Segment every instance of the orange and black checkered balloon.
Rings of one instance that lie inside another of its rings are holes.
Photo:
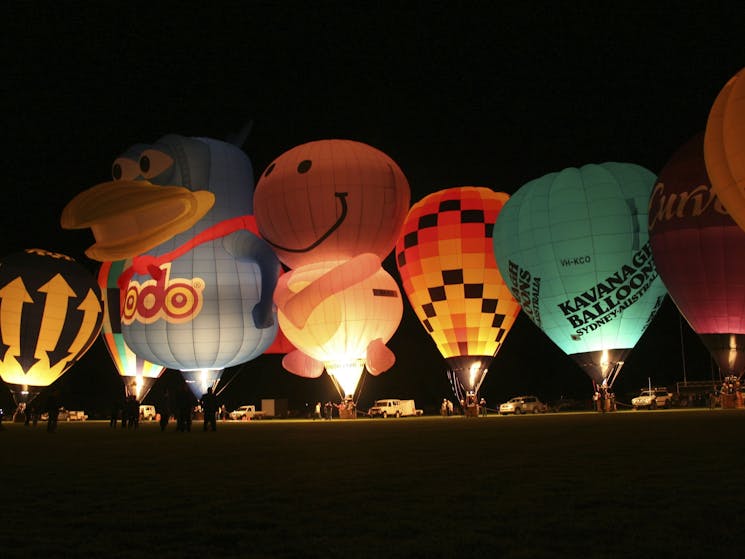
[[[490,360],[500,348],[520,309],[501,276],[494,258],[492,240],[492,229],[499,213],[510,196],[482,187],[456,187],[434,193],[421,200],[410,209],[396,247],[396,262],[410,303],[425,328],[435,342],[442,355],[451,363],[462,357],[483,357]]]

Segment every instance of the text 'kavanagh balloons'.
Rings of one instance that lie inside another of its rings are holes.
[[[30,402],[42,388],[51,384],[70,368],[90,347],[100,331],[103,305],[99,288],[93,275],[69,256],[37,249],[28,250],[4,257],[0,262],[0,376],[9,385],[16,402]]]
[[[711,187],[704,162],[703,133],[688,142],[677,151],[663,169],[650,198],[649,211],[649,230],[651,246],[658,271],[678,309],[709,350],[723,376],[741,376],[745,370],[745,232],[733,221]]]
[[[477,392],[494,356],[502,345],[520,309],[501,276],[494,258],[492,242],[493,226],[509,196],[486,188],[465,186],[446,189],[427,196],[411,207],[396,246],[396,261],[409,302],[426,330],[449,365],[449,376],[457,397],[461,399]]]
[[[505,205],[495,226],[494,241],[495,255],[500,271],[523,310],[546,335],[581,366],[597,386],[609,387],[617,375],[627,354],[651,322],[665,295],[665,288],[656,271],[648,238],[647,211],[650,194],[655,183],[654,174],[640,166],[628,163],[605,163],[568,169],[547,175],[523,185]]]

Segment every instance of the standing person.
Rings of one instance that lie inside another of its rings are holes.
[[[166,390],[160,400],[157,409],[160,416],[159,421],[161,431],[165,431],[167,427],[170,417],[170,396],[168,390]]]
[[[125,405],[127,416],[127,428],[130,429],[132,428],[137,429],[139,425],[139,420],[140,416],[139,409],[139,403],[135,395],[128,395],[126,399]]]
[[[487,412],[486,401],[484,397],[481,397],[479,404],[480,415],[487,416]]]
[[[313,417],[313,420],[320,419],[321,419],[321,404],[319,400],[315,405]]]
[[[59,402],[57,396],[56,391],[53,391],[48,397],[46,403],[46,410],[48,414],[47,428],[47,432],[55,432],[57,427],[59,411]]]
[[[191,428],[192,403],[192,398],[188,388],[184,383],[177,397],[177,430],[180,432],[189,432]]]
[[[201,397],[200,404],[202,407],[204,418],[204,423],[203,430],[207,431],[209,427],[212,431],[216,431],[216,417],[218,409],[219,408],[216,396],[214,395],[212,387],[208,387],[207,392]]]
[[[117,422],[119,418],[120,406],[120,402],[119,398],[114,398],[112,402],[110,413],[110,422],[109,426],[112,428],[117,428]]]

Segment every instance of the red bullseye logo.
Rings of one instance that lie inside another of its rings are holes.
[[[147,324],[163,319],[172,323],[178,323],[187,322],[194,319],[200,313],[203,303],[203,292],[205,285],[201,278],[194,278],[190,280],[180,278],[170,280],[170,263],[161,265],[162,274],[160,278],[148,280],[141,284],[134,280],[129,283],[125,295],[121,319],[123,324],[128,325],[136,321]]]

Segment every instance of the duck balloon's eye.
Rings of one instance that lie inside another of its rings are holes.
[[[159,176],[171,168],[174,162],[173,158],[166,153],[162,151],[154,149],[148,149],[141,154],[139,161],[140,172],[144,178],[149,179]]]
[[[304,160],[299,163],[297,168],[297,172],[301,174],[307,173],[310,169],[313,163],[309,160]]]
[[[134,180],[140,175],[140,171],[138,162],[128,157],[119,157],[114,162],[112,166],[112,177],[115,181],[124,180]]]

